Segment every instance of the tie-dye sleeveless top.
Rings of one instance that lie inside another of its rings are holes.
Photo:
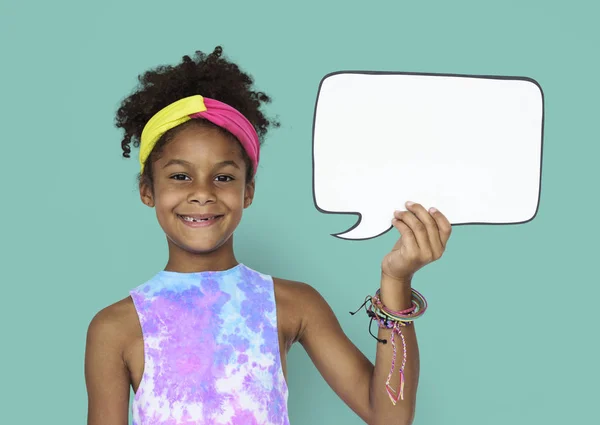
[[[163,271],[130,292],[140,320],[143,335],[145,368],[141,381],[132,402],[133,425],[200,425],[209,424],[248,425],[289,425],[287,408],[288,390],[281,366],[273,281],[271,277],[254,271],[241,263],[229,270],[212,272],[184,273]]]

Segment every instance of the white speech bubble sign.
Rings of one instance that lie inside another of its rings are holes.
[[[346,232],[333,235],[340,238],[356,240],[376,237],[390,230],[394,210],[405,210],[405,202],[410,200],[442,211],[453,225],[466,224],[515,224],[530,221],[536,215],[540,198],[544,110],[543,92],[539,84],[530,78],[375,72],[337,72],[325,76],[321,82],[316,105],[313,130],[313,190],[315,205],[320,212],[359,215],[358,223]]]

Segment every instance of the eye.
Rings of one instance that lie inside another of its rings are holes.
[[[179,173],[180,174],[175,174],[170,177],[171,179],[178,180],[183,180],[190,177],[187,176],[187,175]]]
[[[234,179],[230,176],[224,175],[221,175],[216,177],[216,179],[220,182],[228,182],[233,180]]]

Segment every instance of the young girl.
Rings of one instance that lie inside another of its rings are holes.
[[[328,384],[356,414],[369,424],[409,424],[413,421],[419,370],[419,357],[413,321],[425,312],[427,302],[410,286],[415,271],[442,256],[452,229],[447,219],[438,211],[407,202],[407,211],[395,212],[392,223],[402,236],[382,261],[379,288],[373,283],[374,294],[365,300],[365,321],[372,320],[379,326],[375,366],[348,340],[327,302],[308,284],[272,277],[239,263],[234,253],[233,234],[242,217],[243,210],[252,204],[262,139],[273,124],[259,109],[271,99],[266,94],[252,90],[252,78],[223,57],[219,47],[210,55],[197,52],[194,58],[185,56],[178,66],[163,66],[145,73],[140,79],[140,88],[124,100],[117,114],[116,125],[124,130],[123,156],[130,157],[130,143],[139,146],[140,175],[139,189],[142,202],[155,210],[159,224],[165,232],[170,254],[165,268],[131,291],[128,297],[100,311],[89,324],[85,361],[89,425],[111,425],[128,424],[130,385],[134,392],[132,415],[134,425],[267,424],[288,424],[286,370],[286,354],[295,341],[302,345]]]

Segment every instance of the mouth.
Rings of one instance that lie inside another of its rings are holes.
[[[179,215],[178,213],[178,218],[185,224],[190,227],[204,227],[209,226],[215,223],[223,217],[223,215],[206,214],[196,215]]]

